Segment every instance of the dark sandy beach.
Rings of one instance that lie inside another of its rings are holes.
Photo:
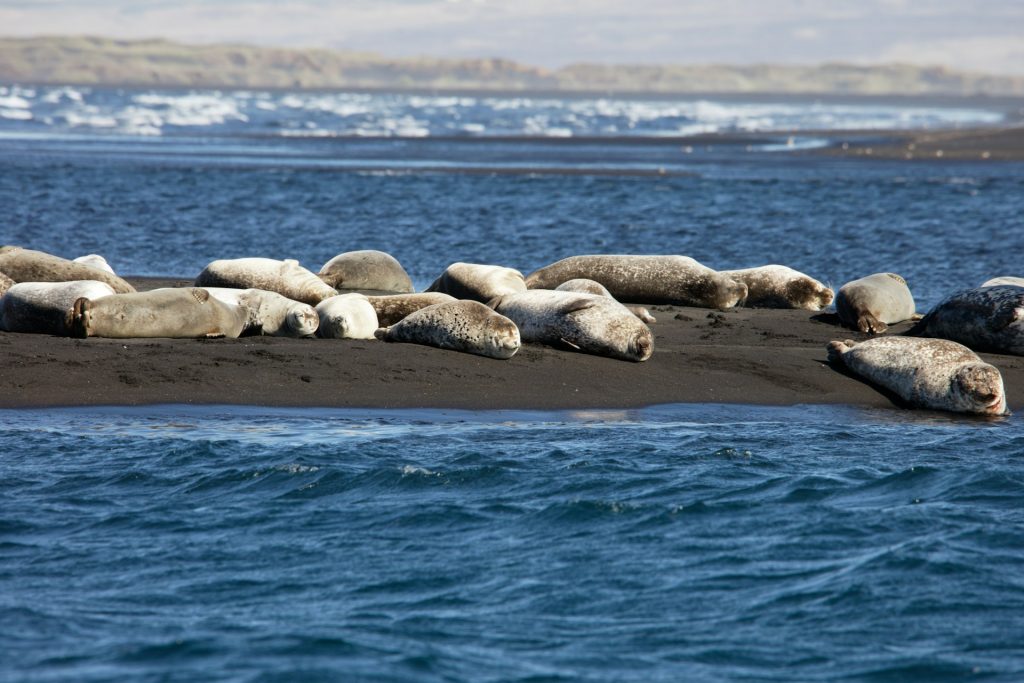
[[[42,335],[0,333],[0,352],[5,360],[0,381],[0,408],[171,403],[382,408],[538,409],[628,408],[659,404],[700,402],[768,405],[827,404],[891,407],[895,404],[878,390],[827,365],[825,347],[829,340],[862,337],[837,326],[832,315],[787,310],[737,309],[725,311],[668,306],[654,308],[655,354],[648,362],[636,364],[530,344],[506,362],[416,345],[363,341],[257,337],[204,340],[65,338]],[[1024,357],[982,354],[1002,371],[1012,410],[1024,408]],[[168,284],[188,284],[182,280],[134,279],[141,289]],[[910,325],[895,326],[898,333]]]

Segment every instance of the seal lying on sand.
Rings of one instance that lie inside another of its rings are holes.
[[[627,309],[613,299],[591,294],[545,290],[532,290],[527,292],[499,297],[488,303],[494,310],[512,320],[519,328],[522,339],[526,342],[538,342],[556,346],[566,345],[582,352],[631,361],[646,361],[653,353],[653,336],[650,330]]]
[[[167,288],[132,294],[118,294],[95,299],[79,298],[74,303],[72,327],[72,336],[80,337],[137,338],[165,337],[169,338],[240,337],[249,322],[249,315],[246,309],[221,302],[201,288]]]
[[[276,292],[290,299],[315,306],[325,298],[337,295],[337,291],[330,287],[317,276],[291,259],[282,261],[273,259],[253,257],[248,258],[217,260],[210,263],[197,277],[194,284],[198,287],[206,286],[245,289],[252,288]]]
[[[318,334],[321,338],[375,339],[375,333],[379,326],[375,310],[364,295],[356,293],[349,293],[328,298],[319,303],[316,308],[320,323]]]
[[[668,304],[725,309],[732,307],[747,297],[747,286],[706,267],[689,257],[666,255],[586,255],[567,258],[533,272],[526,279],[527,288],[553,290],[566,281],[578,278],[584,278],[596,281],[604,286],[616,300],[645,304]]]
[[[1001,286],[1013,286],[1024,287],[1024,278],[1011,276],[999,276],[1001,277],[992,278],[981,285],[982,287]]]
[[[817,312],[832,303],[834,295],[833,290],[810,276],[783,265],[772,264],[753,268],[718,271],[721,274],[748,286],[748,294],[742,304],[747,307],[808,310]]]
[[[361,250],[339,254],[326,263],[319,272],[319,277],[329,286],[336,289],[360,289],[390,291],[401,293],[410,293],[414,291],[412,281],[397,259],[385,252],[373,250]]]
[[[113,288],[102,282],[88,280],[64,282],[30,282],[15,284],[0,298],[0,329],[11,332],[38,333],[65,336],[70,336],[74,302],[81,297],[98,298],[115,294]]]
[[[963,345],[943,339],[916,339],[889,335],[857,343],[851,340],[831,342],[828,347],[829,361],[844,366],[856,374],[894,393],[910,405],[921,408],[987,415],[1003,415],[1008,412],[1002,378],[998,370],[985,362]]]
[[[320,319],[315,309],[310,305],[287,298],[275,292],[253,288],[243,289],[204,287],[206,291],[222,302],[247,309],[251,315],[245,334],[300,338],[314,336],[319,325]]]
[[[0,247],[0,271],[16,282],[61,282],[89,280],[103,282],[112,287],[116,293],[131,293],[137,290],[121,278],[106,271],[39,251],[31,250],[13,246]]]
[[[457,262],[450,265],[425,291],[449,294],[457,299],[469,299],[484,303],[496,297],[517,292],[524,292],[527,288],[522,273],[514,269],[498,266]]]
[[[414,312],[431,305],[456,301],[455,297],[439,292],[425,292],[423,293],[416,293],[374,296],[366,297],[376,312],[379,325],[385,327],[392,325]]]
[[[845,326],[863,333],[878,334],[887,330],[887,326],[915,318],[916,306],[912,295],[904,279],[899,275],[892,273],[878,273],[846,283],[840,288],[835,301],[836,310],[841,323]]]
[[[432,305],[412,313],[394,325],[377,331],[377,336],[385,341],[414,343],[463,352],[499,359],[509,359],[520,349],[520,332],[513,322],[479,302],[468,300],[458,300],[451,302]]]
[[[934,337],[956,341],[976,350],[1019,355],[1024,355],[1024,288],[1011,285],[1003,285],[965,290],[952,295],[935,306],[908,334],[926,337]]]
[[[554,291],[576,292],[596,295],[614,299],[608,290],[602,285],[595,281],[583,278],[577,278],[565,282],[556,287]],[[656,319],[646,308],[642,306],[623,304],[629,310],[638,318],[648,324],[657,323]]]

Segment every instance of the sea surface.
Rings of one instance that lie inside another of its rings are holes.
[[[618,412],[355,411],[173,406],[0,411],[0,681],[1024,681],[1024,424],[1019,415],[992,421],[892,409],[676,405]],[[1006,113],[972,106],[636,99],[88,89],[0,85],[0,244],[17,244],[69,257],[100,252],[120,274],[194,277],[211,259],[247,256],[294,258],[314,271],[338,252],[375,247],[397,256],[422,288],[453,261],[495,263],[529,271],[568,255],[587,253],[678,253],[722,269],[782,262],[834,285],[880,270],[903,274],[923,311],[947,294],[997,275],[1024,275],[1024,163],[842,159],[818,154],[821,147],[884,134],[871,131],[999,124]]]

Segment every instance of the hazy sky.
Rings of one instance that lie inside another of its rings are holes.
[[[87,34],[127,38],[162,37],[185,42],[239,42],[300,47],[322,47],[375,52],[390,56],[503,57],[551,68],[578,61],[621,63],[740,63],[763,62],[810,63],[833,60],[867,63],[898,61],[946,65],[962,69],[1024,74],[1024,0],[348,0],[0,0],[0,35]]]

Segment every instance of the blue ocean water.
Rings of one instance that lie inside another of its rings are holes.
[[[1024,580],[1021,576],[1024,430],[1018,420],[990,423],[942,417],[811,407],[668,406],[628,412],[496,413],[279,410],[177,407],[3,412],[0,439],[2,662],[8,680],[290,681],[295,680],[536,681],[587,680],[905,681],[1020,680],[1024,677]]]
[[[1024,681],[1023,476],[1024,432],[1019,416],[992,422],[897,410],[865,411],[833,407],[665,406],[633,411],[514,413],[291,410],[167,407],[0,411],[0,681],[290,681],[294,680],[527,681]],[[339,252],[374,247],[396,254],[421,288],[455,260],[497,263],[527,271],[576,253],[681,253],[720,269],[783,262],[834,284],[884,269],[905,275],[922,311],[949,292],[997,275],[1019,274],[1024,230],[1024,164],[988,162],[839,160],[814,154],[823,129],[993,124],[1001,114],[967,108],[341,95],[336,94],[121,91],[14,86],[0,89],[0,240],[70,257],[99,252],[122,274],[193,276],[212,259],[246,256],[293,258],[314,269]],[[700,132],[751,133],[742,143],[694,145],[673,137]]]

